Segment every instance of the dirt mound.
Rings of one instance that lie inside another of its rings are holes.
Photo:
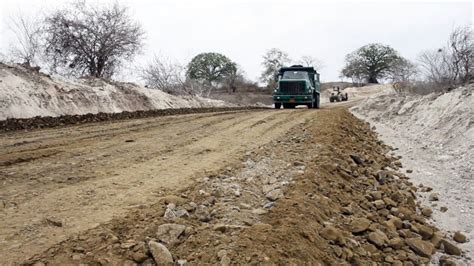
[[[474,85],[464,86],[445,93],[434,93],[422,96],[418,95],[387,93],[372,96],[352,109],[354,113],[374,125],[384,141],[398,148],[397,155],[402,156],[401,160],[408,169],[407,174],[415,184],[430,187],[417,194],[423,203],[431,205],[435,224],[452,235],[457,231],[465,232],[470,240],[474,238],[474,182],[472,175],[474,168],[472,158],[474,158]],[[474,257],[474,242],[470,241],[461,245],[467,252],[468,256]],[[440,195],[439,201],[429,196],[434,193]],[[472,264],[466,260],[463,264]]]
[[[58,76],[48,76],[33,69],[24,67],[20,65],[7,65],[0,62],[0,120],[11,118],[26,118],[38,116],[51,116],[70,115],[105,112],[110,113],[129,111],[148,110],[170,108],[190,108],[207,107],[228,106],[225,102],[198,97],[180,97],[171,95],[158,90],[147,89],[132,83],[116,82],[97,79],[68,79]]]
[[[442,143],[449,146],[452,143],[457,146],[464,142],[465,137],[473,136],[474,130],[472,126],[474,123],[474,85],[458,88],[447,93],[433,93],[425,96],[411,95],[400,95],[392,93],[376,94],[366,100],[351,110],[365,116],[373,121],[390,124],[395,122],[393,127],[400,128],[407,131],[408,135],[418,138],[422,136],[435,142]]]
[[[91,113],[83,115],[66,115],[55,117],[37,117],[22,119],[9,118],[0,122],[0,132],[4,132],[22,130],[28,130],[44,128],[50,128],[59,126],[83,124],[87,123],[111,121],[133,119],[173,115],[216,112],[233,111],[264,109],[267,108],[251,107],[211,107],[207,108],[188,108],[166,109],[143,111],[112,113],[101,113],[93,114]]]
[[[454,255],[461,251],[438,230],[427,223],[425,216],[429,213],[416,202],[415,193],[416,189],[398,169],[402,166],[397,158],[387,155],[390,148],[379,141],[368,125],[360,121],[343,109],[318,110],[318,115],[291,129],[292,133],[245,154],[242,164],[229,166],[216,175],[202,176],[197,183],[181,191],[160,191],[153,205],[131,211],[124,219],[117,219],[69,239],[30,259],[27,263],[39,262],[65,265],[69,263],[147,265],[173,260],[178,264],[286,264],[347,264],[392,263],[396,265],[428,263],[435,250],[441,248]]]

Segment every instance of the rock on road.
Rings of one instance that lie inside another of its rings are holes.
[[[1,133],[0,176],[2,184],[0,212],[0,260],[3,264],[52,265],[89,264],[123,265],[175,263],[204,264],[301,264],[306,263],[326,265],[351,263],[358,264],[392,262],[399,265],[410,263],[417,265],[429,263],[433,252],[443,250],[448,255],[459,256],[462,252],[446,234],[430,224],[426,209],[415,199],[416,188],[400,170],[402,165],[398,158],[388,154],[393,148],[382,143],[369,125],[349,113],[344,106],[333,104],[334,108],[282,110],[234,110],[86,124],[22,132]]]
[[[105,123],[97,123],[25,132],[2,133],[0,140],[0,179],[2,186],[0,193],[0,218],[2,222],[0,229],[0,261],[7,264],[22,261],[73,235],[124,215],[132,208],[139,208],[148,205],[160,191],[178,189],[191,185],[194,179],[218,170],[226,165],[239,162],[242,155],[284,134],[293,127],[309,119],[324,115],[328,110],[305,110],[270,110],[226,112],[172,116]]]

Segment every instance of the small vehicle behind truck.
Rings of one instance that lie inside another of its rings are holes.
[[[332,91],[331,92],[330,97],[329,99],[332,104],[332,102],[336,102],[347,101],[348,99],[348,93],[346,92],[341,91],[339,87],[334,87]]]
[[[313,108],[320,109],[320,79],[319,75],[313,67],[304,67],[300,65],[292,65],[294,66],[281,68],[278,73],[278,85],[273,93],[274,109],[280,109],[282,105],[285,108],[294,108],[299,105],[305,105],[309,108]]]

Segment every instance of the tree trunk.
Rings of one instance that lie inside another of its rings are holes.
[[[373,83],[378,84],[378,82],[376,76],[372,75],[370,77],[369,75],[368,82],[369,83]]]
[[[105,69],[106,58],[105,58],[101,56],[97,59],[96,76],[96,77],[100,78],[103,77],[104,67]]]

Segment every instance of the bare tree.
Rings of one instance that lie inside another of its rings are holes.
[[[225,85],[228,89],[228,91],[234,93],[237,91],[237,87],[241,86],[247,83],[244,76],[245,74],[240,65],[236,64],[236,68],[232,70],[229,74],[224,80]]]
[[[75,75],[88,75],[96,77],[111,77],[124,60],[131,60],[136,54],[140,52],[143,45],[144,33],[141,25],[131,19],[127,8],[116,3],[108,6],[91,6],[84,1],[79,1],[64,9],[60,9],[45,18],[45,28],[46,54],[53,62],[53,70],[62,70],[67,73]]]
[[[456,84],[468,82],[473,78],[474,64],[474,40],[472,28],[471,26],[457,27],[451,34],[447,46],[434,51],[424,51],[419,55],[418,59],[427,80],[439,84]]]
[[[22,63],[28,66],[36,64],[37,57],[41,51],[41,24],[40,19],[28,17],[21,13],[16,16],[12,16],[7,24],[9,29],[15,37],[15,41],[11,44],[10,48],[9,53],[13,61]]]
[[[415,76],[418,72],[417,67],[413,63],[408,60],[404,58],[399,58],[398,62],[394,63],[389,73],[388,74],[388,78],[393,82],[408,82],[412,81]]]
[[[443,49],[439,49],[435,51],[424,51],[418,56],[418,60],[423,71],[428,81],[441,84],[450,82],[453,78],[451,71],[450,61],[448,53]]]
[[[468,81],[473,77],[474,58],[474,39],[473,35],[474,33],[471,26],[457,27],[451,34],[448,43],[448,47],[451,51],[451,67],[452,69],[454,82],[459,81],[460,83],[464,83]]]
[[[324,68],[324,63],[320,60],[316,58],[311,56],[305,55],[306,56],[302,56],[298,62],[300,64],[307,67],[313,67],[318,71]]]
[[[147,88],[154,89],[158,89],[176,95],[197,95],[199,96],[208,95],[210,89],[206,84],[194,79],[191,79],[188,74],[188,69],[184,66],[174,61],[162,56],[155,55],[151,61],[143,68],[139,68],[140,76],[145,82]]]
[[[155,55],[151,61],[143,68],[141,69],[140,74],[141,78],[145,81],[147,87],[154,89],[159,89],[166,92],[176,94],[192,94],[190,89],[187,88],[186,79],[186,72],[185,68],[181,65],[172,61],[159,56]]]
[[[260,78],[261,81],[266,83],[268,87],[275,87],[275,78],[280,68],[290,63],[291,61],[287,53],[283,51],[276,48],[272,48],[266,52],[263,56],[263,60],[262,64],[264,68]]]

